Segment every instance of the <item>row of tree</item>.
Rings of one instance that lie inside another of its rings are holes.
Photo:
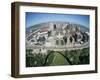
[[[30,67],[45,66],[49,66],[52,62],[55,56],[54,55],[55,51],[49,51],[48,51],[47,55],[45,54],[40,54],[42,53],[37,54],[33,53],[35,54],[32,54],[32,50],[30,49],[26,49],[26,67]],[[68,61],[70,65],[74,65],[85,64],[89,64],[89,48],[85,48],[81,50],[75,50],[67,51],[67,50],[62,52],[58,51],[56,51],[58,53],[62,55],[64,59],[65,58],[67,61],[67,63]]]

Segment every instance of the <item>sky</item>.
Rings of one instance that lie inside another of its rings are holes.
[[[59,14],[51,13],[53,14],[49,13],[38,13],[30,12],[26,12],[26,26],[27,28],[36,24],[38,24],[51,21],[58,21],[71,22],[78,24],[80,24],[88,28],[89,28],[90,16],[88,15],[80,15],[76,14],[78,15],[74,14]]]

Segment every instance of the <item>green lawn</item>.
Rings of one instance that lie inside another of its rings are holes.
[[[68,65],[69,64],[65,58],[60,54],[56,52],[54,52],[54,57],[52,63],[51,62],[50,66],[63,65]]]

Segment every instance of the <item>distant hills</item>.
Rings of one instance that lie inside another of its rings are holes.
[[[65,24],[69,24],[77,26],[79,26],[81,31],[88,32],[89,32],[89,28],[87,28],[87,27],[80,24],[72,23],[68,22],[56,21],[49,21],[51,22],[39,23],[41,24],[36,24],[27,28],[26,29],[26,33],[27,35],[31,33],[31,32],[35,32],[33,31],[40,29],[38,28],[46,27],[50,27],[50,23],[56,24],[60,24],[64,25]]]

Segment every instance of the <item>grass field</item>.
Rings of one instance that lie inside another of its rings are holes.
[[[54,57],[52,63],[49,65],[51,66],[64,65],[68,65],[69,64],[65,58],[60,54],[56,52],[54,52]]]

